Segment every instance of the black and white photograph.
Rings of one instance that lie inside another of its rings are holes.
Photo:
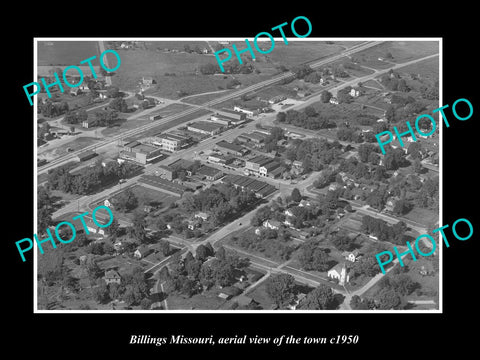
[[[443,120],[439,120],[441,39],[297,39],[267,38],[263,39],[94,39],[76,40],[36,39],[38,93],[35,97],[37,124],[37,237],[42,240],[51,234],[58,247],[44,241],[36,250],[37,311],[367,311],[371,310],[440,311],[441,260],[438,239],[440,192],[440,136]],[[70,66],[93,56],[88,65]],[[408,241],[415,250],[409,253]]]

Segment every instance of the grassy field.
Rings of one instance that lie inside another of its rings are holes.
[[[439,75],[439,57],[435,57],[428,59],[400,68],[396,71],[404,73],[411,73],[420,74],[421,76],[438,79]]]
[[[329,119],[335,121],[338,125],[343,122],[348,121],[353,124],[357,124],[356,119],[361,116],[368,117],[372,117],[379,118],[379,110],[368,107],[362,110],[360,104],[344,104],[334,105],[327,103],[316,102],[311,105],[316,109],[316,111],[321,114],[328,115]]]
[[[403,216],[406,218],[410,220],[418,222],[422,224],[427,225],[430,223],[434,223],[439,220],[439,214],[434,211],[427,209],[420,208],[416,205],[410,212]]]
[[[154,203],[158,203],[158,207],[166,207],[177,200],[178,197],[159,191],[144,187],[140,185],[136,185],[131,189],[139,201],[139,207],[145,204]]]
[[[390,67],[392,63],[402,63],[436,53],[439,51],[438,41],[389,41],[357,53],[352,56],[360,64],[378,69],[384,69]],[[394,57],[385,62],[377,60],[380,57],[385,57],[388,52]]]
[[[71,40],[67,41],[38,41],[37,45],[38,57],[38,65],[42,66],[53,65],[72,65],[77,64],[86,59],[95,55],[99,57],[99,51],[98,42],[94,41],[74,41]],[[91,63],[95,65],[95,61]]]

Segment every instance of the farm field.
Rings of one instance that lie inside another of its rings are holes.
[[[98,60],[99,53],[98,41],[75,41],[71,40],[65,41],[37,41],[38,63],[39,66],[61,65],[66,65],[66,66],[78,64],[83,60],[96,55]]]
[[[439,52],[438,41],[427,41],[423,42],[415,41],[388,41],[368,49],[357,53],[353,55],[354,60],[362,65],[368,66],[377,69],[384,69],[390,67],[392,63],[401,63],[409,61]],[[385,58],[389,52],[393,57],[385,61],[378,60],[378,58]]]

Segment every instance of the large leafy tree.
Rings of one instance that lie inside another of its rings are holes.
[[[321,284],[308,294],[305,299],[301,305],[301,309],[312,310],[323,310],[332,309],[336,307],[337,305],[333,291],[331,288],[323,284]]]
[[[286,305],[291,302],[294,298],[295,281],[293,276],[289,274],[281,274],[270,277],[266,282],[266,291],[268,295],[277,305],[281,307]]]

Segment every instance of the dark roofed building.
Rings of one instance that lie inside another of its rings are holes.
[[[197,170],[196,174],[205,176],[207,180],[212,181],[219,179],[223,176],[223,172],[213,167],[207,166],[203,166]]]
[[[237,145],[223,140],[221,141],[216,143],[216,145],[220,150],[220,151],[224,152],[228,154],[232,154],[238,156],[242,156],[249,152],[249,150],[244,148],[243,146]]]

